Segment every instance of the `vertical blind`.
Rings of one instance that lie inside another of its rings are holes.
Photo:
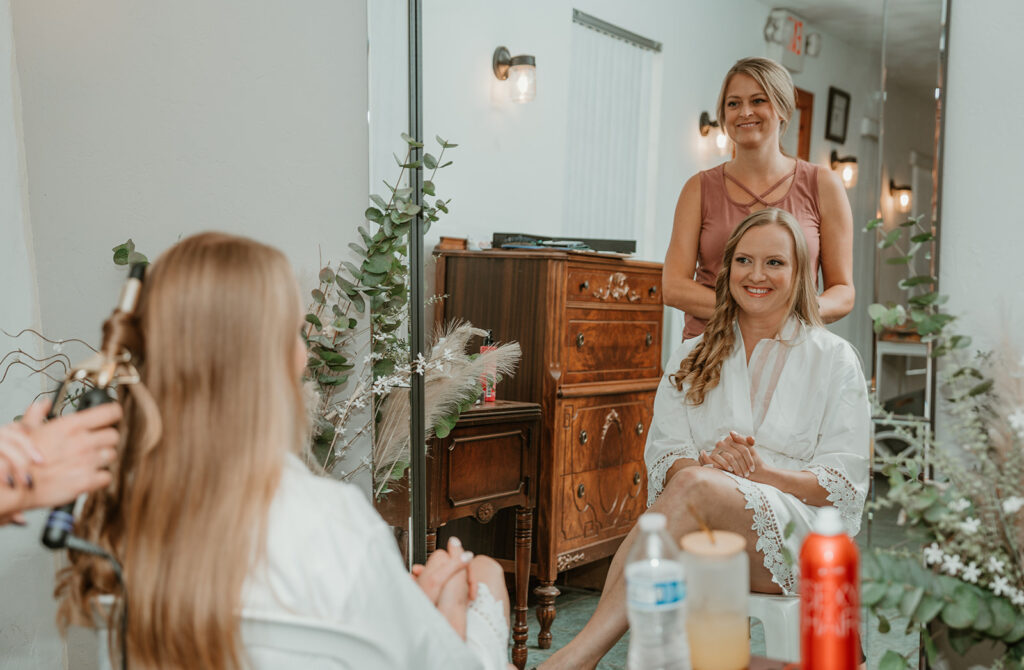
[[[566,183],[563,218],[566,237],[637,239],[641,237],[647,214],[648,159],[651,153],[653,60],[661,45],[576,11],[572,28],[570,85],[568,110]]]

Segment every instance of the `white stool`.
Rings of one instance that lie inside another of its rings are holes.
[[[798,595],[791,596],[758,594],[751,593],[748,597],[748,613],[749,617],[759,620],[763,625],[767,657],[788,662],[800,662],[800,599]]]

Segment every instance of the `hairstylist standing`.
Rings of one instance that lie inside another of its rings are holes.
[[[671,238],[663,270],[664,302],[685,312],[684,340],[701,334],[715,307],[715,278],[721,266],[724,244],[738,223],[753,212],[771,206],[793,213],[803,230],[812,261],[812,275],[816,277],[820,264],[825,290],[817,297],[821,315],[825,323],[836,321],[852,311],[855,296],[852,277],[852,213],[843,185],[831,170],[785,155],[779,146],[795,107],[794,85],[787,69],[767,58],[748,58],[738,61],[725,76],[718,100],[717,117],[736,148],[732,160],[692,176],[684,185],[677,204]]]

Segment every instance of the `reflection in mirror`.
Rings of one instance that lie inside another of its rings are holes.
[[[640,0],[627,4],[598,0],[522,2],[513,11],[467,0],[427,4],[423,18],[425,132],[451,136],[461,144],[459,160],[445,179],[455,202],[445,226],[428,234],[428,249],[444,234],[464,237],[469,250],[487,248],[495,232],[525,233],[549,238],[616,237],[636,240],[636,260],[662,262],[680,188],[689,176],[729,159],[715,144],[716,130],[702,136],[697,125],[702,112],[714,110],[722,75],[740,57],[764,54],[786,63],[800,92],[799,113],[783,141],[786,152],[827,167],[833,154],[856,158],[860,175],[848,191],[854,222],[854,281],[858,297],[852,313],[829,328],[851,342],[860,354],[867,377],[874,373],[874,339],[867,304],[890,299],[897,279],[876,249],[877,233],[862,230],[876,216],[896,223],[887,181],[911,185],[914,212],[934,217],[934,162],[941,140],[936,123],[935,89],[942,1],[912,3],[801,1],[788,3],[786,13],[759,1],[702,6],[655,0]],[[540,448],[540,486],[533,546],[534,573],[553,565],[554,581],[541,577],[535,600],[541,605],[530,633],[530,666],[545,659],[551,650],[538,648],[538,632],[550,630],[552,650],[566,643],[588,618],[596,597],[577,587],[600,588],[609,557],[622,536],[607,532],[608,511],[632,499],[612,480],[593,479],[573,462],[598,433],[612,434],[611,406],[623,424],[618,395],[594,396],[595,428],[580,430],[565,390],[571,372],[556,347],[586,348],[587,336],[577,339],[535,352],[554,359],[539,362],[538,370],[559,370],[538,384],[544,393],[514,399],[541,402],[545,416]],[[523,297],[507,298],[511,286],[529,275],[456,273],[443,263],[436,273],[445,294],[455,296],[469,287],[485,293],[496,314],[523,309]],[[525,104],[512,103],[505,83],[492,76],[491,56],[499,45],[536,58],[536,98]],[[647,419],[641,417],[633,442],[624,435],[599,447],[603,478],[639,458]],[[501,514],[482,531],[453,523],[441,530],[481,541],[476,550],[502,554],[510,520]],[[917,638],[893,641],[870,632],[865,639],[870,668],[886,648],[914,649]],[[666,353],[680,340],[681,314],[668,308],[660,341]],[[537,294],[530,312],[539,330],[545,315],[563,307],[548,294]],[[890,542],[882,520],[864,524],[863,541]],[[623,667],[625,647],[621,642],[600,667]],[[594,387],[571,388],[577,408],[586,406]],[[786,55],[798,22],[802,54]],[[567,290],[588,290],[592,279],[570,279]],[[891,387],[899,395],[914,390],[902,377]],[[754,650],[764,653],[764,635],[754,628]],[[581,12],[599,21],[589,26],[573,19]],[[562,525],[570,508],[579,512],[571,527]],[[554,415],[556,406],[566,411],[566,435],[561,437],[562,414]],[[620,386],[616,392],[651,393],[634,386]],[[632,267],[623,277],[651,270]]]

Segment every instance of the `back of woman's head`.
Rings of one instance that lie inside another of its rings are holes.
[[[733,231],[725,244],[722,267],[715,280],[716,307],[707,324],[701,340],[681,363],[680,369],[670,377],[677,389],[682,390],[684,384],[690,384],[685,397],[692,405],[701,405],[706,394],[718,384],[723,362],[730,354],[735,343],[734,323],[739,313],[739,306],[731,292],[730,283],[733,260],[740,241],[753,228],[777,224],[787,230],[793,242],[793,277],[791,294],[788,298],[788,313],[807,325],[816,326],[823,325],[818,308],[814,279],[811,274],[812,266],[804,234],[798,222],[789,212],[776,208],[765,208],[748,215]]]
[[[751,57],[738,60],[724,77],[717,103],[718,122],[722,122],[725,118],[726,93],[732,78],[737,74],[743,74],[751,77],[764,90],[777,114],[781,117],[779,133],[780,139],[784,136],[795,109],[795,87],[791,76],[784,66],[769,58]]]
[[[120,458],[114,484],[89,498],[80,523],[88,536],[111,550],[123,563],[129,600],[128,649],[133,668],[238,668],[237,617],[243,583],[262,543],[267,510],[278,483],[286,451],[301,448],[305,416],[295,359],[301,308],[296,284],[288,262],[280,252],[249,239],[206,232],[181,241],[156,260],[147,275],[137,307],[138,351],[134,352],[143,383],[127,392]],[[72,621],[87,610],[91,596],[116,590],[103,565],[75,556],[57,591],[63,597],[61,621]]]

